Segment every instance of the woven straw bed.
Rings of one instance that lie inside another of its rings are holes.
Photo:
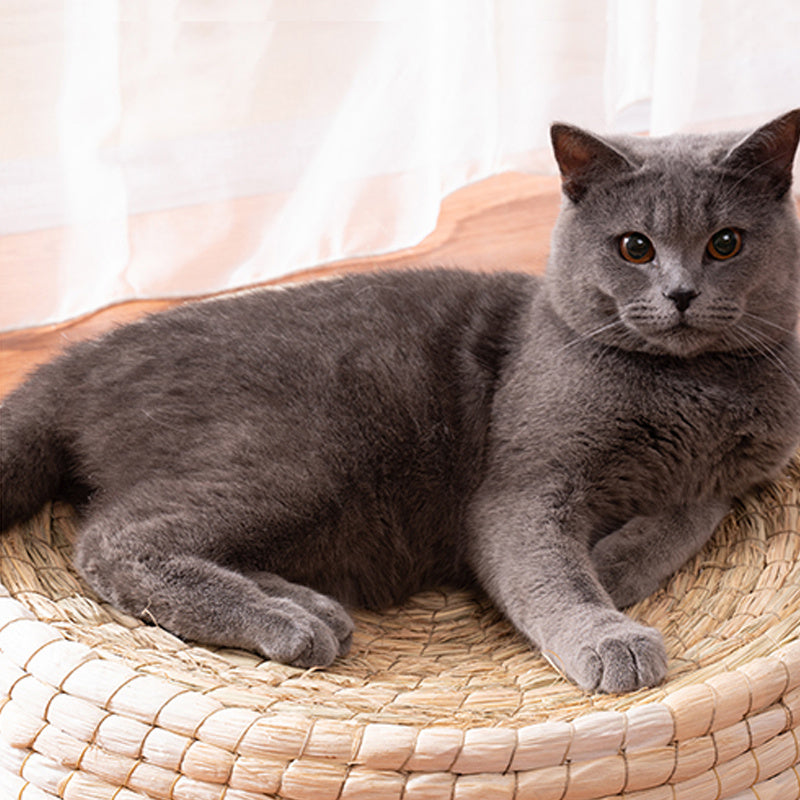
[[[98,600],[76,575],[69,560],[76,520],[70,507],[57,504],[0,538],[0,798],[90,800],[152,798],[179,800],[260,800],[277,797],[295,800],[583,800],[621,796],[646,800],[714,800],[718,798],[793,800],[800,798],[800,460],[796,461],[782,480],[741,501],[703,552],[630,614],[663,630],[670,658],[669,678],[661,687],[623,696],[586,695],[564,680],[521,639],[484,598],[456,592],[430,592],[384,614],[358,613],[352,653],[327,670],[305,671],[272,663],[242,651],[214,650],[187,642],[126,616]]]

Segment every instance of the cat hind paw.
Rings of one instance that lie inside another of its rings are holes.
[[[310,614],[296,614],[291,617],[279,617],[271,620],[264,635],[256,648],[268,659],[300,668],[327,667],[340,655],[344,644],[336,635],[331,628],[318,618]]]

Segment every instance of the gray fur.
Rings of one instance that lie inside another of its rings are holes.
[[[780,472],[800,442],[800,347],[795,333],[800,277],[800,230],[789,189],[800,124],[798,109],[745,136],[602,139],[570,126],[555,125],[551,133],[566,192],[544,281],[515,273],[484,275],[439,270],[365,275],[183,306],[78,346],[34,374],[3,406],[1,463],[3,527],[31,515],[50,496],[62,493],[79,503],[84,517],[76,549],[76,565],[102,597],[185,637],[257,650],[265,656],[301,666],[325,665],[347,652],[353,630],[346,605],[386,606],[428,585],[478,582],[526,637],[583,688],[611,692],[631,690],[663,680],[667,661],[660,635],[617,610],[644,597],[704,544],[737,495]],[[656,247],[653,261],[636,265],[621,258],[619,237],[632,230],[646,234]],[[741,252],[718,262],[705,251],[711,235],[726,227],[743,231]]]

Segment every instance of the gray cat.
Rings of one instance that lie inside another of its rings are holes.
[[[269,658],[301,666],[326,665],[348,651],[353,627],[344,605],[386,606],[428,585],[478,582],[523,634],[582,688],[614,693],[657,684],[665,676],[666,658],[660,634],[617,610],[642,598],[704,544],[737,495],[781,472],[800,442],[800,347],[795,333],[800,275],[800,229],[789,188],[800,127],[800,108],[748,135],[601,138],[562,123],[551,128],[565,196],[545,280],[514,273],[489,275],[440,270],[364,275],[186,305],[79,345],[35,373],[2,407],[2,526],[30,516],[51,496],[64,495],[81,505],[83,519],[75,554],[78,568],[102,598],[187,638],[256,650]]]

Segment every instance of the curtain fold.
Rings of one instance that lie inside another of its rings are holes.
[[[0,12],[0,329],[60,321],[127,298],[197,295],[256,283],[338,258],[380,253],[417,243],[434,227],[441,197],[459,186],[505,169],[553,172],[548,146],[548,123],[559,118],[599,130],[662,133],[753,125],[800,102],[800,5],[770,0],[755,5],[741,0],[438,0],[36,0],[5,0]]]

